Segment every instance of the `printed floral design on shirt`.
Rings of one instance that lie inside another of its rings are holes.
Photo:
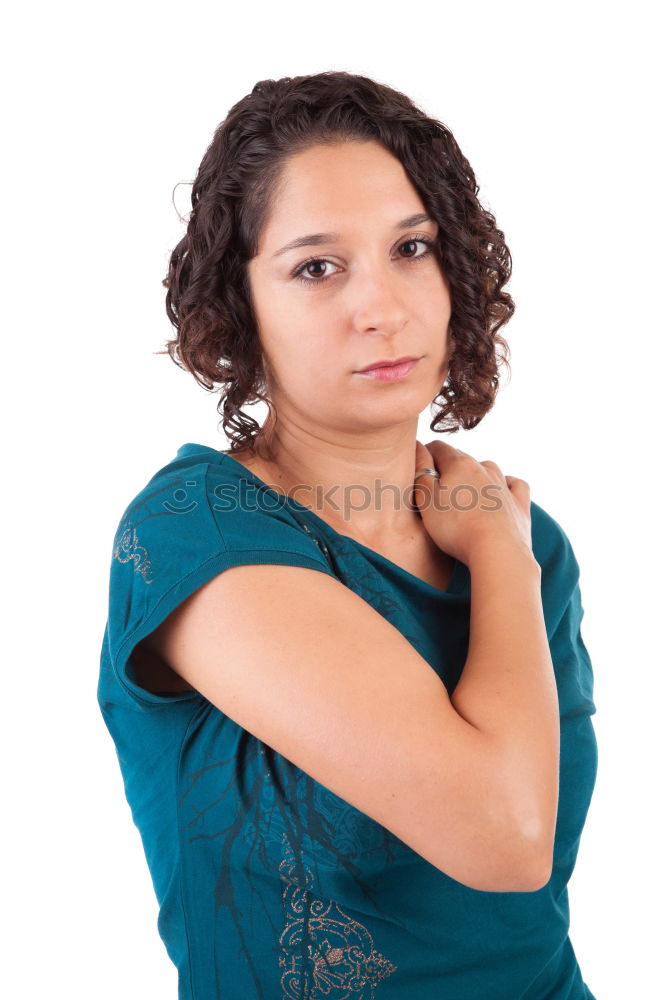
[[[311,870],[306,868],[308,887],[303,889],[294,873],[297,866],[286,833],[283,838],[284,859],[280,866],[280,877],[286,883],[283,893],[285,926],[279,942],[285,949],[279,960],[283,1000],[298,1000],[305,995],[315,1000],[345,1000],[352,996],[361,1000],[373,1000],[376,995],[375,987],[398,969],[391,961],[375,949],[373,937],[365,926],[352,918],[334,901],[317,898],[312,891],[314,881]]]
[[[401,924],[400,914],[386,911],[375,883],[378,875],[410,849],[387,829],[339,797],[211,706],[203,711],[210,716],[206,730],[210,751],[207,762],[186,773],[187,785],[181,797],[182,834],[193,864],[197,852],[213,844],[218,875],[209,885],[216,911],[225,910],[237,930],[241,954],[257,980],[270,985],[265,999],[290,1000],[294,997],[375,1000],[374,987],[397,967],[382,955],[368,929],[350,916],[350,907],[331,897],[330,886],[346,872],[349,891],[360,893],[367,913],[374,911],[381,923]],[[271,979],[259,956],[268,948],[274,953]],[[233,760],[234,780],[219,782],[225,767]]]
[[[114,546],[113,557],[122,563],[133,562],[135,572],[139,573],[147,584],[153,582],[151,562],[146,548],[139,544],[137,531],[134,527],[130,526],[121,531],[119,542]]]
[[[182,476],[172,476],[166,487],[161,487],[148,493],[126,510],[116,533],[117,543],[114,538],[113,558],[122,563],[132,562],[136,573],[140,574],[147,585],[154,581],[153,565],[146,547],[139,542],[138,527],[151,518],[181,516],[192,512],[198,509],[199,503],[189,491],[198,486],[198,480],[186,478]],[[159,507],[154,509],[159,499]]]

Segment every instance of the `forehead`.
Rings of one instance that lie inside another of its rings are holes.
[[[294,155],[286,161],[262,236],[262,249],[269,253],[294,236],[311,229],[332,230],[351,233],[368,225],[393,227],[397,219],[424,210],[423,202],[400,161],[376,141],[360,143],[356,141],[329,145],[319,145]]]

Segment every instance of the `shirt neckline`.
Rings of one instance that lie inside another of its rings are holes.
[[[466,565],[454,557],[454,565],[447,591],[435,586],[406,570],[382,554],[354,538],[339,532],[312,510],[286,494],[279,493],[273,489],[259,477],[227,452],[204,445],[189,443],[179,448],[179,455],[187,449],[193,449],[197,451],[212,451],[220,463],[225,459],[233,464],[236,469],[240,470],[262,487],[270,496],[295,507],[298,512],[315,519],[324,531],[338,538],[342,538],[371,555],[374,559],[378,559],[395,573],[402,575],[427,591],[440,597],[460,596],[463,589],[467,570]]]

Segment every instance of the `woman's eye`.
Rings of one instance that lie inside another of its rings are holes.
[[[334,275],[321,272],[312,274],[309,269],[315,267],[321,268],[329,265],[334,266],[331,261],[321,258],[311,258],[304,262],[294,271],[292,276],[306,284],[315,285],[322,284]],[[399,249],[421,243],[426,247],[424,252],[417,254],[410,254],[404,257],[405,260],[417,262],[428,256],[432,252],[434,245],[433,241],[423,238],[413,238],[400,243]]]
[[[415,245],[419,243],[423,243],[428,246],[433,245],[424,240],[416,239],[411,239],[406,241],[401,244],[401,248],[407,246],[411,245]]]
[[[308,269],[315,267],[324,267],[332,262],[322,259],[315,259],[307,262],[296,272],[296,275],[301,275],[305,273],[309,274],[309,279],[318,281],[325,279],[330,276],[321,272],[313,274]]]

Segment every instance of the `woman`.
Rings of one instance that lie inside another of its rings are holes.
[[[230,451],[185,443],[130,502],[114,538],[108,619],[102,651],[98,701],[118,751],[126,792],[160,902],[159,931],[179,974],[179,998],[379,998],[406,1000],[579,1000],[590,997],[570,942],[567,889],[596,776],[592,667],[582,638],[579,566],[563,528],[531,499],[528,484],[437,439],[426,448],[416,440],[418,419],[427,404],[440,402],[430,429],[473,428],[493,406],[504,340],[497,333],[515,309],[503,287],[510,275],[510,254],[493,217],[479,205],[474,174],[449,131],[400,94],[367,78],[333,72],[258,83],[218,128],[197,173],[186,235],[173,252],[166,281],[168,313],[178,332],[167,351],[208,389],[224,382],[221,404]],[[269,418],[261,428],[241,407],[259,398],[269,405]]]

